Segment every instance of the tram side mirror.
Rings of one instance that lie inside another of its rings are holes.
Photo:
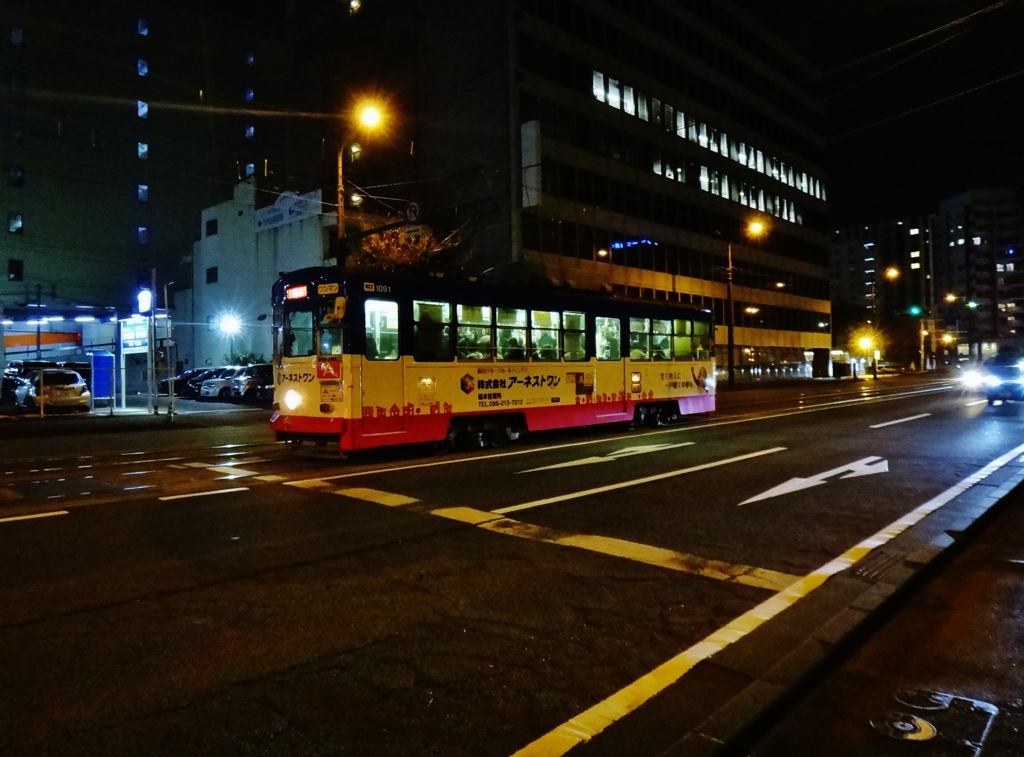
[[[322,320],[323,323],[329,323],[342,320],[345,316],[347,300],[345,296],[340,296],[335,299],[333,312],[325,314]]]

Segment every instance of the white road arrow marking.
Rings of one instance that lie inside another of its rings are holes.
[[[837,476],[843,479],[888,472],[888,462],[877,456],[871,456],[808,478],[794,478],[769,490],[738,504],[744,505],[816,486],[827,483],[829,478]]]
[[[605,456],[595,456],[527,470],[517,473],[526,473],[565,468],[600,463],[613,461],[621,458],[693,445],[694,441],[675,444],[661,444],[643,445],[624,448],[613,452]]]

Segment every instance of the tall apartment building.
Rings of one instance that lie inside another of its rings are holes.
[[[937,274],[940,290],[952,296],[946,306],[946,317],[955,321],[971,345],[1006,343],[1024,343],[1024,208],[1009,189],[969,190],[940,203],[937,224],[941,257],[937,256]]]
[[[939,202],[937,214],[850,226],[835,232],[830,245],[833,306],[837,324],[848,325],[869,322],[886,328],[919,307],[923,325],[931,328],[930,339],[947,333],[962,357],[984,358],[994,354],[1003,343],[1024,346],[1024,263],[1019,259],[1024,251],[1024,206],[1015,201],[1013,191],[1006,189],[971,190]]]
[[[318,167],[305,156],[318,154],[318,128],[298,119],[268,117],[266,111],[295,110],[295,102],[309,101],[304,83],[288,75],[293,68],[287,46],[241,18],[218,14],[215,3],[111,0],[101,3],[38,3],[27,0],[7,0],[0,5],[0,88],[0,144],[5,180],[0,187],[0,216],[7,224],[0,238],[0,304],[9,331],[38,313],[60,319],[131,314],[141,270],[158,269],[158,290],[172,280],[187,286],[186,262],[200,233],[201,210],[231,197],[234,185],[247,175],[257,178],[262,186],[313,190],[319,181]]]
[[[936,284],[934,272],[936,264],[936,216],[918,216],[852,226],[836,230],[832,238],[830,264],[833,306],[837,316],[851,322],[872,322],[880,325],[899,315],[908,314],[912,308],[920,308],[922,316],[934,312],[936,301]]]
[[[830,328],[822,110],[808,84],[815,72],[791,50],[732,2],[696,3],[643,0],[626,4],[604,0],[512,0],[490,3],[468,1],[402,3],[386,0],[342,4],[300,0],[295,7],[293,44],[304,51],[328,101],[342,105],[366,89],[390,99],[393,118],[383,176],[371,171],[372,148],[367,149],[360,197],[399,209],[413,196],[424,210],[423,223],[461,231],[471,252],[468,272],[523,277],[551,286],[602,289],[615,294],[693,304],[717,313],[720,364],[725,364],[728,251],[732,248],[737,366],[804,364],[806,350],[830,347]],[[752,216],[771,221],[771,233],[761,242],[747,240],[742,230]]]

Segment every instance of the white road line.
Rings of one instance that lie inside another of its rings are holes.
[[[668,434],[675,434],[752,422],[782,418],[839,408],[846,405],[869,402],[891,402],[918,395],[947,391],[954,387],[950,385],[932,388],[915,390],[891,396],[859,398],[832,402],[791,411],[713,421],[706,423],[673,427],[647,432],[605,437],[578,442],[476,456],[374,469],[314,479],[292,481],[285,484],[296,486],[324,486],[317,482],[449,465],[487,461],[493,459],[526,455],[592,445],[610,443]]]
[[[69,511],[54,511],[50,512],[21,516],[16,516],[4,518],[0,518],[0,523],[43,518],[62,515],[67,515]]]
[[[965,406],[969,407],[981,404],[987,404],[988,400],[986,399],[982,399],[980,400],[976,400],[971,402],[965,403]]]
[[[249,471],[231,466],[212,466],[206,469],[208,471],[216,472],[228,477],[237,478],[257,475],[253,471]]]
[[[164,496],[157,498],[161,501],[168,501],[189,498],[209,496],[219,494],[246,491],[250,489],[247,487],[236,487],[226,489],[198,492],[188,494]]]
[[[777,447],[691,467],[594,488],[503,508],[491,511],[498,514],[505,514],[555,503],[644,484],[667,479],[690,473],[713,468],[782,451],[787,449],[783,447]]]
[[[700,662],[709,658],[750,633],[825,583],[828,578],[849,568],[870,553],[1024,453],[1023,444],[912,511],[875,534],[729,623],[609,697],[545,734],[516,752],[512,757],[560,757],[581,743],[588,741],[680,679]]]
[[[907,422],[931,416],[931,413],[923,413],[917,415],[897,420],[891,421],[869,426],[870,429],[876,429]]]
[[[644,445],[629,447],[610,453],[605,456],[594,456],[517,472],[517,474],[546,471],[614,461],[628,457],[633,457],[637,455],[670,450],[686,446],[692,446],[696,442],[685,442],[674,444],[652,445]]]

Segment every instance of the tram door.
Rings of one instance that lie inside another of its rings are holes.
[[[399,351],[399,314],[397,302],[381,299],[367,299],[364,304],[365,348],[361,365],[360,388],[363,435],[400,434],[406,431],[404,380],[404,368]]]
[[[626,401],[630,378],[628,361],[623,359],[623,337],[620,318],[596,317],[595,321],[596,341],[595,339],[596,355],[595,399],[599,404],[598,417],[624,414],[626,408]]]

